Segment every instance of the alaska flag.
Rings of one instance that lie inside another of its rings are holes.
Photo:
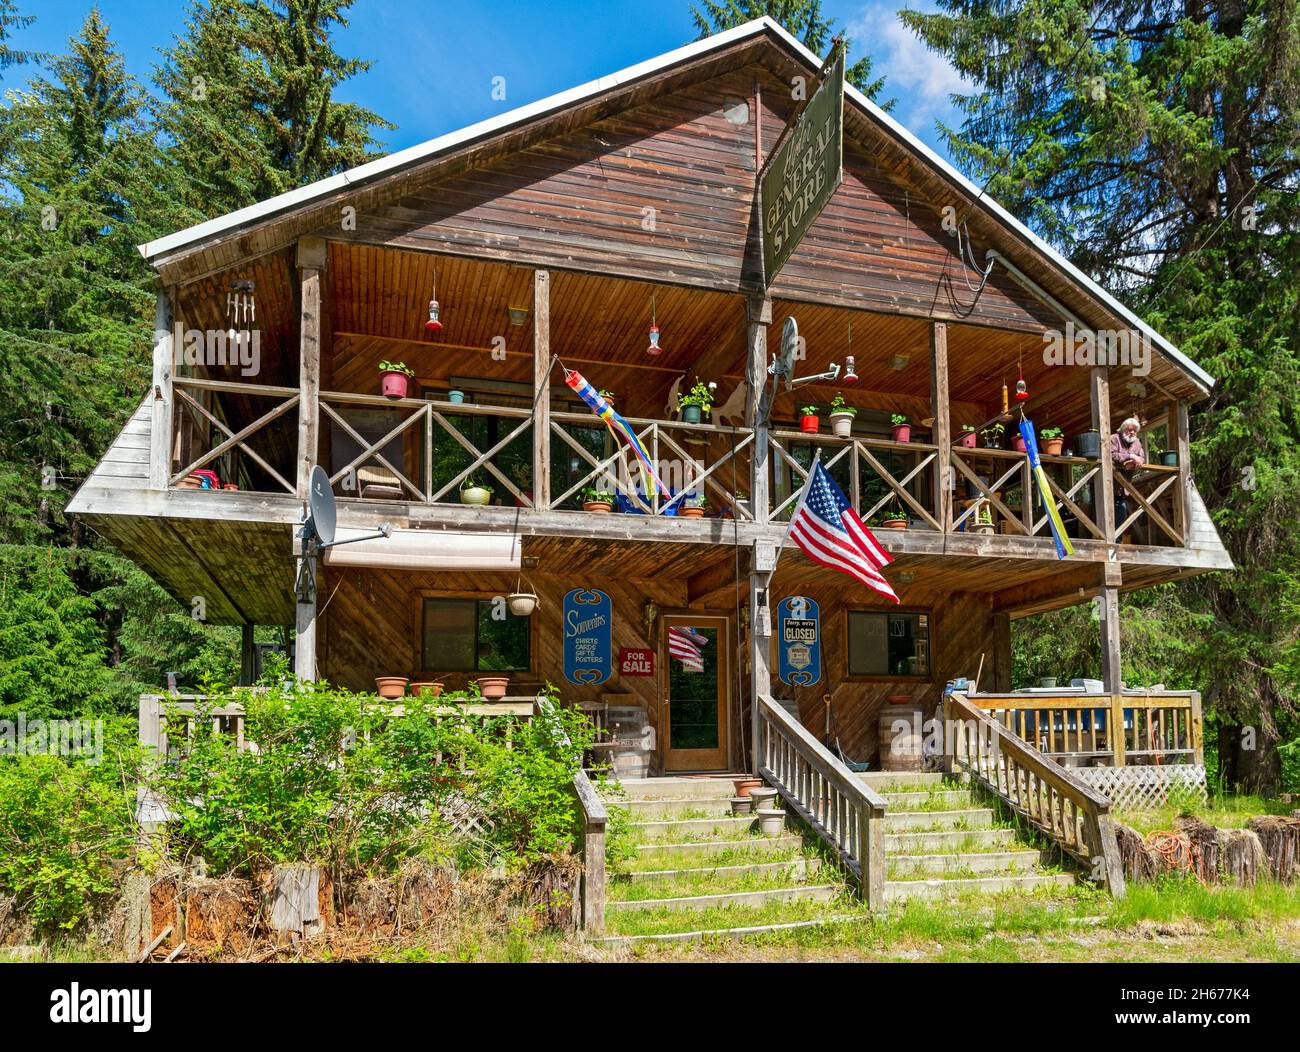
[[[1048,518],[1059,559],[1063,559],[1074,552],[1049,485],[1047,477],[1040,461],[1035,429],[1032,421],[1022,417],[1019,428],[1025,444],[1032,472],[1037,483],[1040,495]]]

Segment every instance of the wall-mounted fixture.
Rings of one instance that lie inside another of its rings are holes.
[[[508,307],[507,309],[509,324],[514,327],[521,327],[526,324],[530,312],[528,307]]]

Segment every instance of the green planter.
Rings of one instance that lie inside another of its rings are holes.
[[[682,407],[682,421],[686,423],[697,424],[701,423],[701,408],[699,405],[691,404]]]

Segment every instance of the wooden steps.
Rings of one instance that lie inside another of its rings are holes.
[[[870,915],[837,865],[830,862],[819,841],[796,834],[789,823],[781,836],[762,837],[755,817],[730,815],[732,780],[730,776],[624,780],[622,798],[610,798],[610,805],[630,811],[629,831],[636,845],[633,857],[609,873],[605,944],[730,938],[858,920]],[[981,805],[966,782],[931,773],[866,772],[857,776],[884,794],[888,805],[885,821],[886,901],[927,900],[1010,893],[1055,892],[1074,883],[1073,875],[1046,869],[1041,851],[1022,842],[1015,829],[999,827],[992,809]]]

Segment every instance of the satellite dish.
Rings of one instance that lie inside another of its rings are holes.
[[[797,322],[793,316],[787,316],[783,326],[780,353],[776,363],[775,376],[779,378],[784,376],[787,391],[792,390],[792,382],[799,341]]]
[[[316,465],[313,469],[310,479],[308,529],[314,533],[321,547],[330,547],[335,539],[337,520],[337,511],[329,475],[322,466]]]

